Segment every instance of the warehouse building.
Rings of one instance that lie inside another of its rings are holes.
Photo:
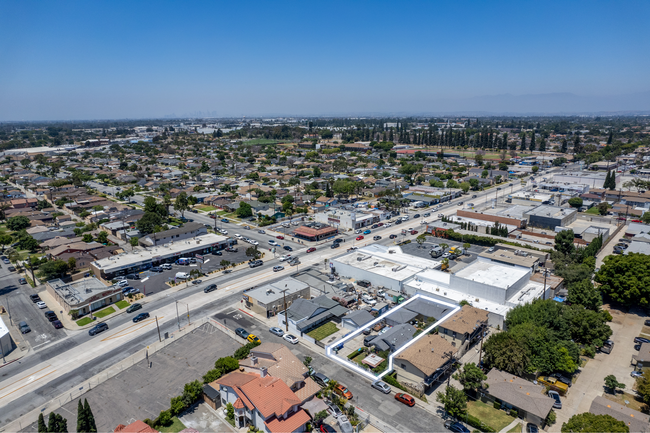
[[[281,280],[250,290],[244,292],[243,297],[245,307],[250,310],[267,318],[274,316],[279,312],[284,310],[285,301],[288,309],[297,298],[310,299],[310,285],[292,278],[286,278]]]
[[[113,286],[108,287],[95,277],[91,276],[70,283],[66,283],[60,279],[51,280],[46,282],[46,291],[61,305],[63,310],[67,313],[74,310],[78,311],[79,316],[85,315],[117,302],[123,298],[121,287]]]
[[[197,254],[207,254],[216,250],[221,250],[236,243],[235,239],[213,234],[208,234],[191,239],[180,241],[175,241],[144,250],[123,253],[93,262],[90,267],[96,277],[106,280],[111,280],[117,276],[139,272],[164,263],[171,263],[182,257],[193,257]]]
[[[528,220],[528,224],[529,226],[554,230],[556,226],[565,227],[573,223],[577,218],[577,210],[573,209],[547,205],[540,205],[524,213]]]

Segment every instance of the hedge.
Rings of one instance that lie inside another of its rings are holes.
[[[496,431],[495,429],[487,425],[482,422],[477,418],[471,415],[467,414],[465,422],[475,428],[479,429],[482,432],[491,433],[495,433]]]

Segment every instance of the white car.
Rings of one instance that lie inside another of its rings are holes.
[[[224,235],[227,235],[228,233],[228,231],[224,229],[221,229],[220,233]]]
[[[255,240],[250,240],[250,244],[255,245],[259,245],[259,242]]]
[[[362,230],[358,229],[356,231],[355,229],[355,234],[362,234]]]
[[[243,239],[242,235],[238,234],[235,234],[234,237],[240,240]]]
[[[292,344],[297,344],[298,342],[298,338],[291,334],[286,333],[288,334],[284,334],[282,338],[284,339],[288,342]]]
[[[371,306],[372,306],[376,305],[377,301],[373,299],[373,298],[369,296],[364,294],[362,297],[363,302]]]
[[[279,244],[274,240],[269,240],[268,243],[273,246],[279,246]]]
[[[279,260],[282,262],[286,261],[291,259],[291,256],[292,255],[289,254],[281,256]]]
[[[392,224],[390,223],[386,223],[385,225],[384,223],[384,228],[387,228],[392,226]]]
[[[273,269],[274,272],[278,272],[284,270],[284,267],[280,265],[276,265],[278,266],[274,266]]]
[[[47,306],[45,302],[41,301],[37,302],[36,304],[39,309],[43,309],[47,308]]]
[[[116,285],[118,287],[125,287],[129,285],[128,281],[125,279],[117,282]]]

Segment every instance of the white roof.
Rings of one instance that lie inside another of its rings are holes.
[[[485,262],[477,260],[456,273],[455,276],[481,283],[506,289],[521,280],[530,270],[509,266],[504,266],[490,262]]]
[[[5,324],[1,317],[0,318],[0,338],[4,337],[5,335],[9,333],[8,327]]]

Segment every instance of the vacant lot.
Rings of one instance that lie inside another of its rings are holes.
[[[181,394],[185,384],[194,380],[202,381],[202,377],[206,372],[214,367],[214,363],[218,358],[231,355],[240,346],[237,342],[216,329],[211,324],[205,324],[193,332],[180,338],[165,348],[149,356],[151,367],[144,361],[138,363],[84,394],[93,412],[99,432],[112,432],[119,423],[126,424],[147,418],[154,419],[161,411],[169,408],[171,398]],[[67,418],[69,431],[74,431],[77,417],[77,400],[66,404],[56,412]],[[33,424],[23,431],[37,432],[37,425]]]
[[[502,410],[495,409],[492,405],[489,405],[480,401],[471,401],[467,403],[469,414],[477,418],[489,426],[493,428],[498,432],[502,430],[514,420],[514,417],[507,414]]]

